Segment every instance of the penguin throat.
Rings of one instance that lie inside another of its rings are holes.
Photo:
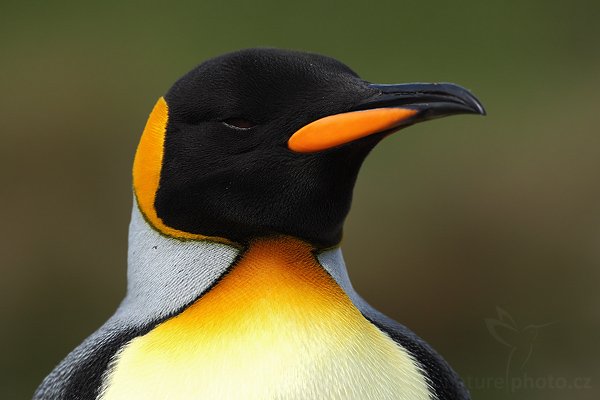
[[[132,394],[148,400],[174,398],[183,400],[200,398],[247,399],[282,398],[320,398],[323,393],[328,393],[332,399],[429,399],[427,384],[411,357],[365,318],[344,291],[320,264],[309,244],[291,237],[273,237],[254,240],[213,287],[179,314],[165,321],[146,334],[132,340],[117,355],[103,386],[101,400],[130,399]]]

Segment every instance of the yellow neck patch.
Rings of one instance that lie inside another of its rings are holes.
[[[279,237],[255,241],[229,273],[222,278],[212,289],[180,314],[161,324],[147,334],[132,340],[118,353],[112,370],[104,382],[101,400],[282,399],[391,399],[430,400],[430,394],[426,380],[410,355],[363,317],[345,293],[317,262],[309,245],[296,239]]]
[[[165,235],[179,239],[200,240],[209,240],[223,243],[232,244],[229,240],[218,237],[213,237],[181,231],[167,226],[157,214],[154,204],[160,181],[160,176],[163,162],[165,138],[168,120],[168,106],[164,98],[160,97],[153,109],[146,124],[135,155],[133,166],[133,187],[140,210],[152,227]]]

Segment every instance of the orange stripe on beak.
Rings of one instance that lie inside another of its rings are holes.
[[[419,111],[405,108],[378,108],[360,111],[356,111],[333,115],[322,118],[306,125],[294,133],[288,141],[288,148],[293,151],[301,153],[309,153],[322,151],[351,142],[370,135],[398,127],[404,121],[415,115]]]

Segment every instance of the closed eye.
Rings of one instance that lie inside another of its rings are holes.
[[[256,124],[249,120],[241,118],[233,118],[222,121],[224,125],[230,128],[241,130],[247,130],[252,128],[256,126]]]

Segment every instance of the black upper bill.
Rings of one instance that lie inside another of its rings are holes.
[[[398,107],[419,110],[417,120],[421,121],[446,116],[458,114],[473,114],[486,115],[486,111],[480,101],[466,89],[453,83],[409,83],[407,84],[370,84],[369,87],[378,91],[378,94],[357,105],[353,110],[363,110],[377,108]]]

